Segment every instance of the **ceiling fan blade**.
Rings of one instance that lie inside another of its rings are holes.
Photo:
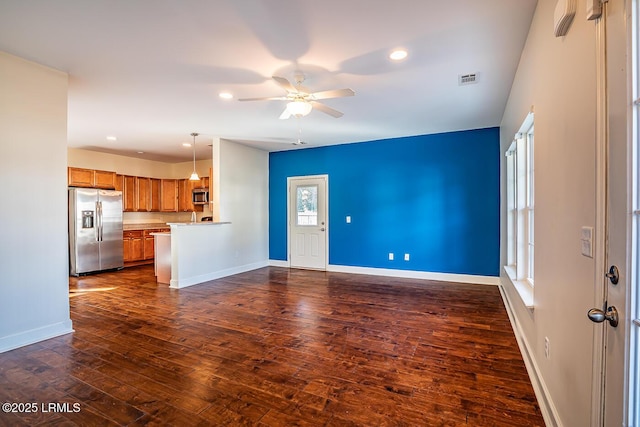
[[[319,102],[314,101],[310,101],[310,103],[313,107],[314,108],[320,111],[332,116],[336,118],[342,117],[343,113],[330,107],[326,106],[326,105]]]
[[[317,92],[310,94],[312,99],[316,99],[316,100],[342,97],[353,96],[356,94],[352,89],[346,88],[344,89],[340,89],[323,91]]]
[[[278,97],[266,97],[248,98],[238,99],[238,101],[251,101],[270,100],[286,100],[289,98],[285,97],[280,97],[282,96]]]
[[[279,117],[279,119],[283,120],[288,119],[291,117],[291,114],[287,108],[285,108],[285,109]]]
[[[299,93],[298,89],[294,86],[285,78],[277,76],[272,76],[273,79],[282,87],[288,92],[291,93]]]

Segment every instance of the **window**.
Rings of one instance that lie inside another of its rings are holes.
[[[316,226],[317,224],[318,211],[317,207],[318,203],[318,185],[312,185],[310,186],[298,186],[296,190],[297,216],[296,225],[300,226],[305,225]]]
[[[512,280],[528,286],[532,288],[534,281],[534,217],[534,203],[535,199],[534,178],[534,134],[533,113],[530,113],[525,120],[506,154],[507,182],[507,270]]]

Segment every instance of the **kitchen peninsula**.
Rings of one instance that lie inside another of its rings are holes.
[[[183,222],[179,223],[167,223],[170,228],[170,233],[154,233],[156,253],[155,272],[159,283],[169,283],[171,288],[181,288],[227,276],[236,273],[235,254],[230,254],[229,250],[233,236],[230,222]]]

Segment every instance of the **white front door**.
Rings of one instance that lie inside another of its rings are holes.
[[[289,190],[288,212],[289,218],[289,252],[290,266],[294,268],[301,268],[326,270],[327,258],[327,237],[328,233],[327,214],[327,186],[328,176],[321,176],[288,178]]]
[[[603,130],[603,140],[601,162],[605,169],[600,175],[604,178],[602,206],[606,206],[602,246],[603,250],[600,265],[596,265],[599,281],[596,285],[602,297],[599,308],[590,311],[589,318],[603,321],[596,326],[595,342],[601,353],[595,357],[595,379],[600,402],[594,401],[595,415],[591,421],[594,426],[609,426],[638,425],[628,415],[634,404],[629,398],[629,392],[633,387],[629,377],[630,372],[625,362],[629,350],[629,328],[633,328],[628,315],[627,304],[629,287],[633,285],[631,256],[632,214],[634,209],[632,205],[634,184],[631,163],[629,159],[631,145],[629,120],[632,103],[629,83],[628,38],[628,22],[626,14],[632,10],[629,2],[611,1],[603,4],[603,16],[599,32],[601,45],[600,58],[607,57],[601,76],[604,97],[600,97],[603,115],[598,127]],[[631,364],[638,362],[629,360]]]

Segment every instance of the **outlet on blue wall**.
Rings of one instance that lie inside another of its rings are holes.
[[[428,135],[271,153],[269,157],[269,247],[270,259],[287,260],[287,177],[328,174],[329,194],[329,263],[335,265],[385,268],[431,272],[499,276],[499,222],[500,218],[499,179],[499,128],[483,129]],[[410,253],[410,261],[404,261],[404,253]],[[390,252],[395,254],[393,262],[387,258]],[[346,223],[346,216],[351,216],[351,223]]]

